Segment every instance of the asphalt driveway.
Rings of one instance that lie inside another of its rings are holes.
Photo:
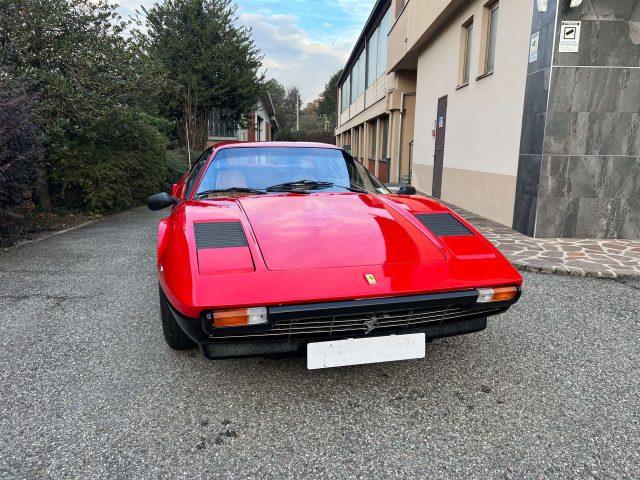
[[[158,215],[141,208],[105,219],[91,225],[0,254],[0,478],[422,478],[640,478],[640,283],[527,274],[523,299],[509,313],[494,319],[483,333],[437,341],[428,346],[425,360],[307,372],[303,359],[206,361],[198,352],[176,353],[165,347],[159,326],[154,245]]]

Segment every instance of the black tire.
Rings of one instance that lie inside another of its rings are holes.
[[[169,347],[175,350],[183,350],[192,349],[197,346],[195,342],[185,334],[176,321],[172,313],[167,299],[161,288],[159,288],[160,309],[162,325],[165,341]]]

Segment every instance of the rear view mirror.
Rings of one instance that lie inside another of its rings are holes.
[[[394,183],[384,183],[385,187],[393,194],[408,195],[413,195],[417,193],[416,188],[410,185]]]
[[[177,198],[172,196],[165,192],[161,192],[148,197],[146,201],[147,205],[150,210],[155,211],[160,210],[175,204],[179,201]]]
[[[416,188],[410,185],[406,185],[402,184],[398,190],[398,194],[405,195],[415,195],[416,193]]]

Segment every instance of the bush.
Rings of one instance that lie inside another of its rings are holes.
[[[155,129],[133,115],[116,114],[87,128],[82,137],[72,141],[70,147],[58,153],[52,162],[51,177],[52,189],[56,203],[66,207],[96,213],[112,213],[140,204],[148,195],[156,193],[165,187],[169,170],[165,147],[166,139]]]
[[[32,108],[33,101],[21,87],[13,88],[8,86],[0,70],[0,246],[6,246],[12,244],[20,233],[20,224],[24,218],[35,206],[31,199],[41,152],[41,139],[39,130],[33,121]]]

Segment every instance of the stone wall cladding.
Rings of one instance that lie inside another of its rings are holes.
[[[521,232],[538,237],[622,238],[640,239],[640,0],[591,0],[572,10],[568,1],[561,1],[554,24],[556,28],[555,47],[550,68],[546,68],[546,59],[538,59],[540,69],[530,73],[527,84],[527,96],[525,100],[514,227]],[[558,46],[561,22],[568,20],[581,20],[580,50],[576,53],[559,53]],[[547,19],[552,8],[555,16],[556,2],[549,2],[547,14],[539,14],[534,6],[533,33],[540,26],[541,37],[540,44],[543,55],[550,53],[542,46],[549,43],[540,17]],[[540,111],[544,99],[546,104],[544,112]]]

